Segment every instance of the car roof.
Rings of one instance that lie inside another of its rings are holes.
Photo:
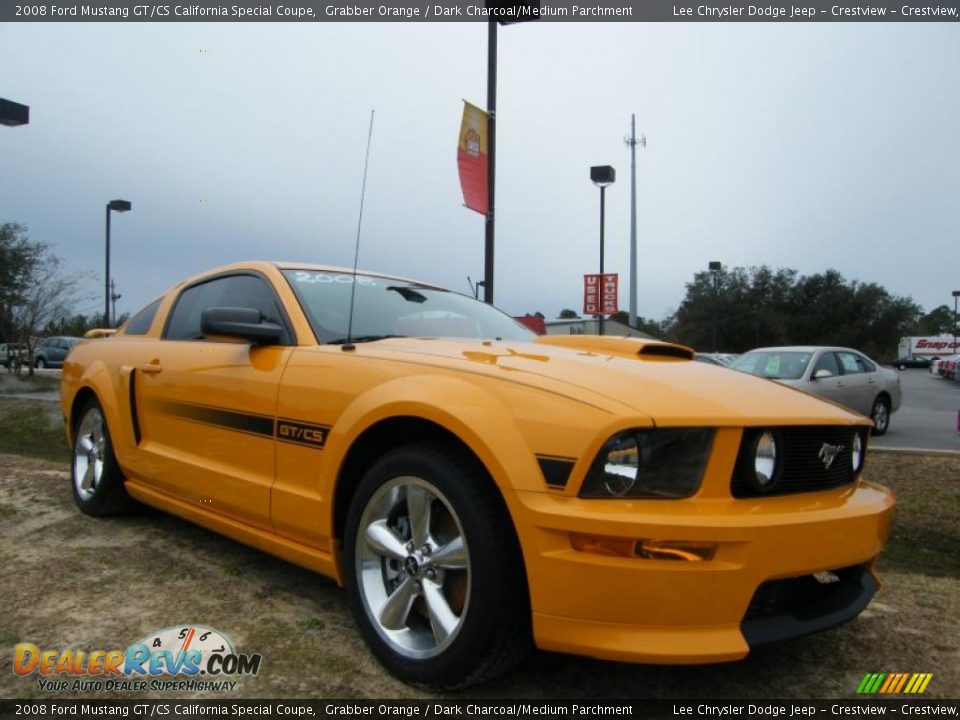
[[[287,270],[303,270],[321,272],[330,272],[346,274],[370,275],[403,282],[414,283],[429,288],[445,290],[442,286],[419,280],[377,271],[368,270],[361,268],[354,269],[340,266],[301,262],[283,261],[244,261],[211,268],[195,275],[179,283],[175,287],[194,282],[203,278],[233,271],[252,270],[263,270],[270,265],[282,271]]]
[[[835,346],[780,346],[756,348],[746,352],[783,352],[787,351],[802,352],[812,352],[824,350],[835,351],[846,351],[855,352],[859,354],[863,354],[862,352],[852,348]]]

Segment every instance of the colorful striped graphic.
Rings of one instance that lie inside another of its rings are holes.
[[[856,690],[857,694],[920,694],[924,692],[932,679],[934,673],[867,673],[864,677]]]

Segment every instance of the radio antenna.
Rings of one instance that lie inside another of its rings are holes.
[[[352,326],[354,311],[355,293],[362,221],[370,151],[374,118],[374,110],[371,111],[366,152],[364,166],[357,231],[355,245],[355,254],[353,268],[348,325],[347,340],[342,346],[342,351],[350,351],[355,350],[355,346],[352,342]]]

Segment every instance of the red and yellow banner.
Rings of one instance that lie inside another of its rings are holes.
[[[489,212],[488,191],[488,169],[487,148],[488,116],[486,112],[465,101],[457,154],[458,169],[465,207],[485,215]]]

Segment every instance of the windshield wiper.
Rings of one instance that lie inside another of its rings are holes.
[[[360,343],[363,342],[371,342],[391,338],[396,338],[407,337],[406,335],[392,334],[385,334],[381,335],[368,335],[356,336],[349,338],[340,338],[329,341],[325,344],[340,345],[350,342]]]

